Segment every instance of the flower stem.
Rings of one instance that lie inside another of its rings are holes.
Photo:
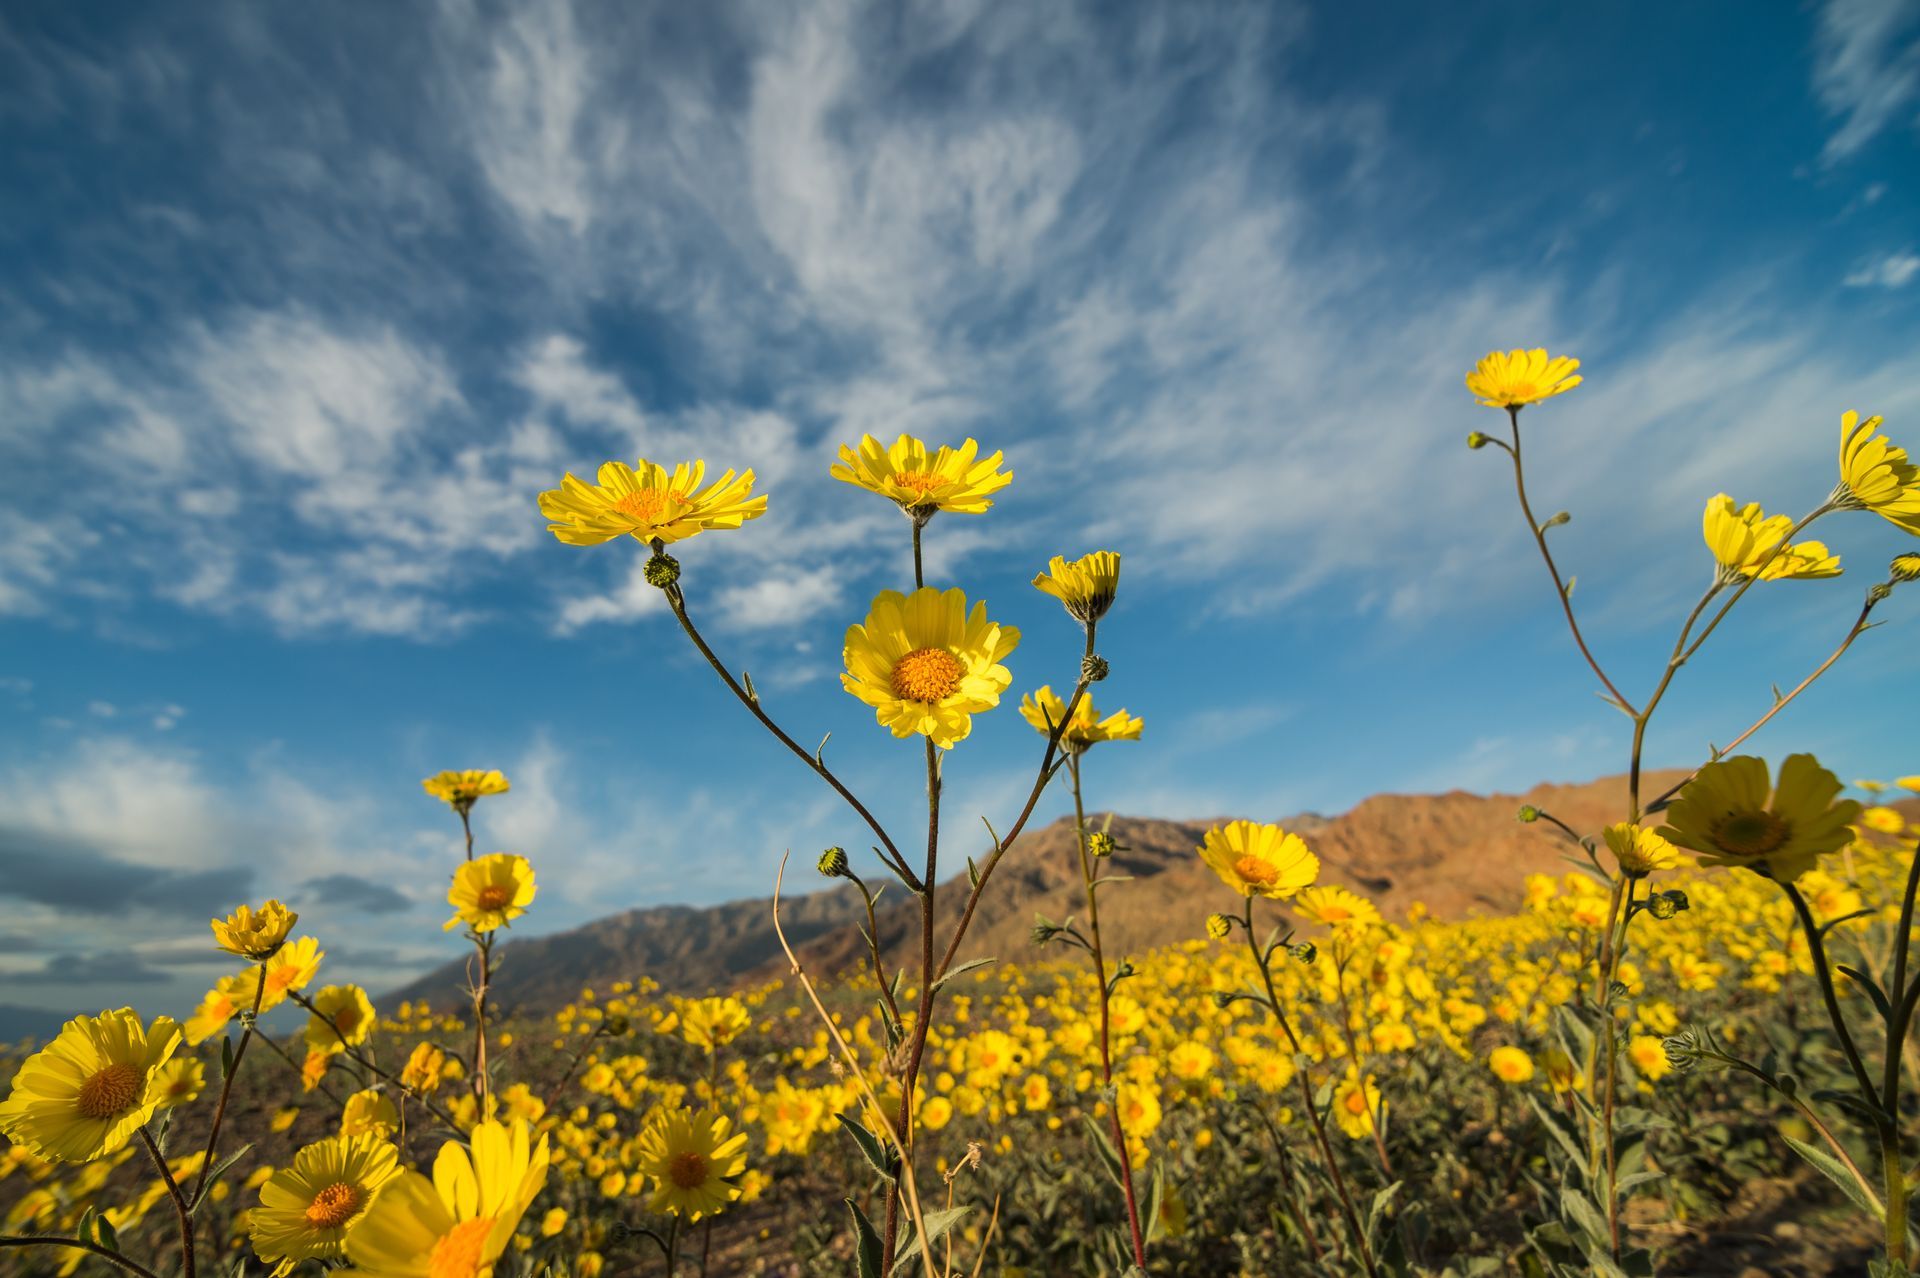
[[[106,1260],[141,1278],[158,1278],[154,1271],[117,1252],[87,1241],[56,1235],[0,1235],[0,1250],[38,1246],[61,1247],[87,1252]]]
[[[266,981],[266,968],[263,962],[257,969],[256,990],[251,1013],[244,1026],[242,1034],[224,1078],[212,1120],[201,1164],[190,1201],[197,1206],[205,1189],[208,1173],[215,1155],[218,1140],[234,1082],[252,1037],[263,1000]]]
[[[196,1270],[195,1241],[190,1205],[149,1132],[143,1125],[137,1131],[156,1167],[175,1208],[182,1248],[182,1272],[185,1278],[195,1278]]]

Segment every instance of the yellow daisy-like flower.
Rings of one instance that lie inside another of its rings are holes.
[[[1383,918],[1372,902],[1342,887],[1328,885],[1308,888],[1300,892],[1292,907],[1296,913],[1309,921],[1335,928],[1362,928],[1380,924]]]
[[[298,918],[298,914],[290,911],[277,899],[266,901],[257,912],[243,904],[226,919],[213,919],[210,924],[219,948],[234,955],[256,961],[263,961],[272,957],[286,940]]]
[[[415,1046],[400,1076],[402,1085],[411,1091],[422,1096],[430,1095],[437,1090],[442,1080],[446,1059],[444,1052],[430,1043],[423,1042]]]
[[[431,1178],[406,1170],[381,1193],[370,1212],[348,1238],[347,1255],[356,1271],[378,1278],[490,1278],[526,1212],[546,1182],[551,1157],[545,1136],[534,1146],[528,1124],[517,1121],[509,1127],[490,1119],[476,1125],[470,1135],[470,1148],[452,1140],[441,1147]]]
[[[422,785],[427,794],[444,801],[457,810],[470,810],[478,798],[508,792],[510,788],[508,780],[500,770],[470,770],[443,771],[423,780]]]
[[[654,1211],[669,1212],[691,1221],[716,1213],[740,1195],[733,1181],[745,1171],[747,1138],[744,1132],[729,1135],[730,1121],[716,1111],[661,1110],[640,1137],[636,1168],[656,1183],[649,1204]]]
[[[454,875],[447,899],[457,912],[442,927],[449,932],[464,923],[475,933],[486,934],[506,925],[525,914],[537,891],[533,869],[527,859],[516,854],[496,853],[463,863]]]
[[[311,1052],[331,1055],[366,1041],[375,1026],[375,1012],[367,995],[361,987],[349,984],[324,987],[312,999],[314,1010],[305,1029],[305,1039]]]
[[[1243,897],[1260,896],[1277,899],[1290,898],[1316,880],[1320,862],[1299,836],[1274,825],[1240,820],[1210,830],[1198,851],[1204,862],[1232,889]]]
[[[1069,614],[1084,625],[1099,621],[1110,608],[1116,596],[1121,564],[1121,556],[1111,551],[1095,551],[1069,563],[1061,556],[1051,557],[1047,572],[1036,576],[1032,583],[1036,589],[1061,600]]]
[[[1920,774],[1898,777],[1894,782],[1895,786],[1920,794]]]
[[[972,715],[994,707],[1011,682],[1011,672],[1000,662],[1018,646],[1019,630],[988,620],[984,602],[975,603],[970,613],[962,590],[925,587],[908,596],[889,590],[877,596],[864,623],[849,627],[845,636],[843,688],[876,710],[876,721],[901,739],[919,732],[944,750],[970,734]]]
[[[681,1004],[678,1015],[678,1031],[687,1043],[709,1052],[729,1043],[751,1026],[751,1017],[745,1006],[733,997],[707,997],[687,1001]]]
[[[221,979],[203,998],[185,1024],[184,1035],[187,1046],[195,1046],[220,1031],[240,1012],[251,1008],[253,986],[246,974]],[[245,996],[244,1006],[239,1001]]]
[[[1532,1059],[1524,1050],[1512,1046],[1504,1046],[1493,1049],[1489,1057],[1489,1066],[1493,1073],[1503,1081],[1512,1084],[1524,1083],[1534,1077],[1535,1067]]]
[[[670,472],[664,466],[641,458],[631,467],[613,460],[599,467],[597,485],[589,485],[566,473],[559,489],[540,493],[539,509],[551,522],[548,527],[560,541],[574,545],[596,545],[625,534],[645,543],[680,541],[710,529],[732,529],[765,513],[768,498],[750,496],[755,472],[727,470],[711,484],[701,488],[707,468],[703,460],[681,463]]]
[[[366,1217],[383,1190],[401,1174],[396,1147],[377,1136],[341,1136],[303,1147],[295,1156],[291,1166],[274,1172],[260,1188],[260,1205],[248,1214],[249,1235],[259,1259],[276,1264],[275,1275],[289,1274],[305,1259],[337,1260],[346,1256],[348,1234]]]
[[[392,1101],[376,1089],[369,1088],[355,1093],[348,1098],[344,1106],[339,1131],[341,1137],[369,1135],[387,1138],[399,1129],[400,1124],[398,1112]]]
[[[1567,357],[1550,357],[1545,349],[1489,353],[1465,377],[1467,389],[1484,405],[1499,408],[1519,408],[1571,390],[1584,380],[1575,373],[1580,365],[1578,360]]]
[[[1364,1139],[1374,1131],[1374,1114],[1379,1112],[1381,1101],[1379,1090],[1371,1074],[1362,1080],[1349,1073],[1335,1092],[1332,1103],[1332,1113],[1343,1132],[1351,1139]]]
[[[205,1073],[203,1064],[194,1058],[177,1055],[161,1066],[157,1073],[158,1087],[158,1106],[163,1109],[190,1103],[201,1095],[205,1087]]]
[[[283,1003],[290,993],[304,989],[315,977],[324,955],[314,937],[302,937],[286,945],[260,968],[250,969],[236,978],[240,984],[240,997],[245,1000],[244,1006],[251,1007],[255,979],[265,980],[260,1007],[263,1013]]]
[[[1878,833],[1896,835],[1902,833],[1906,827],[1905,818],[1895,809],[1884,806],[1876,806],[1867,809],[1862,813],[1859,822],[1862,828]]]
[[[1786,515],[1766,516],[1757,502],[1736,508],[1731,497],[1722,492],[1708,501],[1703,514],[1703,536],[1720,567],[1724,582],[1757,576],[1762,580],[1829,578],[1840,575],[1839,561],[1822,542],[1812,540],[1782,547],[1780,543],[1794,522]]]
[[[1060,746],[1070,753],[1079,754],[1101,741],[1140,740],[1144,721],[1123,709],[1101,718],[1090,696],[1083,695],[1075,707],[1073,716],[1059,736]],[[1043,685],[1033,693],[1023,698],[1020,708],[1021,715],[1043,736],[1051,735],[1062,722],[1066,712],[1065,702],[1048,685]]]
[[[1862,420],[1856,411],[1843,414],[1839,455],[1840,483],[1835,492],[1835,500],[1842,509],[1870,510],[1909,532],[1920,536],[1920,468],[1911,463],[1905,450],[1891,445],[1887,437],[1875,433],[1884,420],[1879,415]]]
[[[1812,868],[1819,856],[1837,851],[1853,839],[1850,825],[1859,817],[1860,803],[1850,800],[1834,801],[1844,786],[1810,754],[1795,754],[1784,760],[1770,796],[1768,766],[1756,756],[1739,756],[1706,765],[1675,799],[1658,834],[1676,845],[1697,851],[1702,864],[1743,866],[1785,883]]]
[[[70,1019],[52,1042],[24,1062],[13,1079],[9,1096],[0,1105],[0,1129],[12,1142],[50,1160],[88,1163],[120,1149],[149,1118],[163,1099],[162,1068],[180,1043],[180,1029],[171,1018],[159,1017],[147,1028],[131,1008]]]
[[[1607,825],[1602,832],[1605,841],[1614,854],[1623,872],[1633,878],[1641,878],[1654,871],[1676,869],[1680,863],[1678,849],[1658,832],[1633,823],[1621,822]]]
[[[904,433],[888,448],[870,435],[863,435],[858,448],[841,445],[838,463],[830,467],[829,475],[891,499],[908,515],[923,520],[941,510],[959,513],[982,513],[992,506],[989,496],[1012,482],[1012,472],[998,470],[1004,455],[997,451],[984,460],[978,459],[978,443],[969,437],[958,449],[942,446],[930,453],[927,443]]]

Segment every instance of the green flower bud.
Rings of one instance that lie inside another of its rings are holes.
[[[1230,934],[1233,922],[1228,916],[1220,913],[1213,913],[1208,915],[1205,921],[1205,930],[1208,936],[1215,940],[1226,940]]]
[[[1920,580],[1920,553],[1907,553],[1895,557],[1890,563],[1890,573],[1894,581],[1903,583]]]
[[[677,582],[681,567],[676,559],[659,550],[646,563],[644,570],[645,579],[651,585],[664,590]]]
[[[1116,842],[1110,833],[1102,831],[1090,834],[1087,838],[1088,853],[1097,858],[1111,857],[1116,848]]]
[[[818,859],[817,868],[821,875],[830,879],[846,876],[850,867],[847,855],[843,848],[835,846],[824,850]]]
[[[1489,436],[1479,431],[1472,431],[1467,437],[1467,446],[1473,450],[1479,450],[1490,442]]]
[[[630,1033],[631,1025],[628,1017],[616,1014],[606,1017],[602,1025],[602,1032],[606,1035],[612,1037],[621,1037]]]
[[[1524,805],[1518,810],[1517,819],[1522,823],[1533,823],[1538,821],[1541,815],[1540,810],[1532,805]]]
[[[1214,991],[1211,996],[1213,1002],[1216,1008],[1224,1009],[1231,1005],[1234,999],[1232,994],[1222,991]]]
[[[1090,655],[1083,659],[1081,670],[1082,678],[1085,682],[1094,683],[1105,680],[1108,676],[1110,668],[1106,660],[1098,655]]]
[[[1289,951],[1296,960],[1306,965],[1312,965],[1317,959],[1317,948],[1312,943],[1304,943],[1299,945],[1289,947]]]

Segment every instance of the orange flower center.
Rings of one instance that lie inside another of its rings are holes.
[[[323,1188],[306,1210],[305,1215],[307,1221],[316,1228],[327,1229],[339,1228],[347,1222],[364,1203],[365,1196],[362,1190],[354,1184],[339,1182]]]
[[[511,888],[495,884],[490,884],[479,891],[477,898],[478,907],[484,911],[497,911],[508,905],[512,898]]]
[[[431,1278],[476,1278],[483,1262],[487,1240],[494,1224],[494,1217],[482,1217],[460,1223],[436,1242],[428,1258],[428,1273]]]
[[[668,1177],[674,1185],[684,1190],[690,1190],[704,1186],[710,1174],[710,1164],[708,1158],[700,1152],[689,1150],[675,1155],[668,1164]]]
[[[285,964],[268,970],[265,979],[267,990],[271,993],[282,994],[294,983],[299,969],[293,964]]]
[[[894,477],[895,484],[919,494],[911,504],[924,504],[932,500],[932,490],[944,486],[948,481],[942,476],[932,472],[923,471],[899,472]]]
[[[944,648],[922,648],[908,653],[897,662],[892,673],[891,686],[895,697],[929,704],[940,701],[954,692],[964,673],[964,668],[958,658]]]
[[[1367,1099],[1363,1093],[1356,1091],[1348,1095],[1345,1099],[1344,1104],[1349,1113],[1358,1116],[1365,1115],[1368,1111]]]
[[[616,499],[612,504],[615,509],[642,524],[657,525],[669,522],[681,512],[688,503],[680,494],[668,489],[643,488]]]
[[[1348,921],[1353,918],[1352,912],[1342,905],[1323,905],[1319,911],[1322,922],[1332,923]]]
[[[1723,851],[1740,856],[1762,856],[1775,850],[1788,840],[1791,832],[1790,827],[1776,816],[1767,812],[1735,812],[1715,823],[1710,832],[1711,841]]]
[[[1276,867],[1258,857],[1249,854],[1240,857],[1233,864],[1234,873],[1245,882],[1256,885],[1265,886],[1274,883],[1279,877],[1279,872]]]
[[[351,1034],[360,1022],[360,1014],[358,1008],[350,1004],[343,1007],[333,1014],[333,1019],[341,1036]]]
[[[78,1094],[77,1107],[85,1118],[96,1120],[113,1117],[131,1108],[140,1097],[144,1080],[143,1072],[131,1064],[113,1063],[97,1071],[84,1082]]]

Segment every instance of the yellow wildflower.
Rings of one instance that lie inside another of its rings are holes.
[[[1575,375],[1580,361],[1567,357],[1550,357],[1545,349],[1516,350],[1507,353],[1493,352],[1484,357],[1466,377],[1466,386],[1483,405],[1499,408],[1519,408],[1572,389],[1581,383],[1582,377]]]
[[[449,932],[463,923],[473,932],[483,934],[491,932],[524,915],[537,891],[534,872],[526,858],[515,854],[497,853],[464,862],[455,873],[446,899],[457,911],[442,927]]]
[[[1011,673],[1001,663],[1019,642],[1019,630],[988,620],[984,602],[977,602],[969,615],[963,591],[920,588],[909,596],[886,590],[876,597],[865,623],[849,627],[845,637],[843,688],[875,709],[877,721],[901,738],[920,733],[944,750],[970,734],[972,715],[994,707],[1011,682]]]
[[[1261,896],[1278,899],[1290,897],[1316,880],[1320,862],[1299,836],[1272,824],[1262,824],[1242,819],[1210,830],[1199,850],[1202,860],[1231,888],[1243,897]]]
[[[645,543],[681,541],[709,529],[731,529],[766,512],[767,497],[750,497],[755,472],[728,470],[702,490],[707,465],[702,459],[680,464],[672,471],[642,457],[631,467],[614,460],[600,466],[597,485],[589,485],[566,473],[559,489],[540,493],[538,507],[550,521],[548,528],[560,541],[574,545],[596,545],[625,534]]]
[[[969,437],[958,449],[942,446],[930,454],[926,442],[902,433],[891,447],[884,447],[872,435],[863,435],[857,449],[843,444],[829,475],[894,500],[906,514],[922,520],[941,510],[959,513],[982,513],[992,506],[989,496],[1011,483],[1013,473],[1000,471],[1002,452],[978,460],[978,443]]]

